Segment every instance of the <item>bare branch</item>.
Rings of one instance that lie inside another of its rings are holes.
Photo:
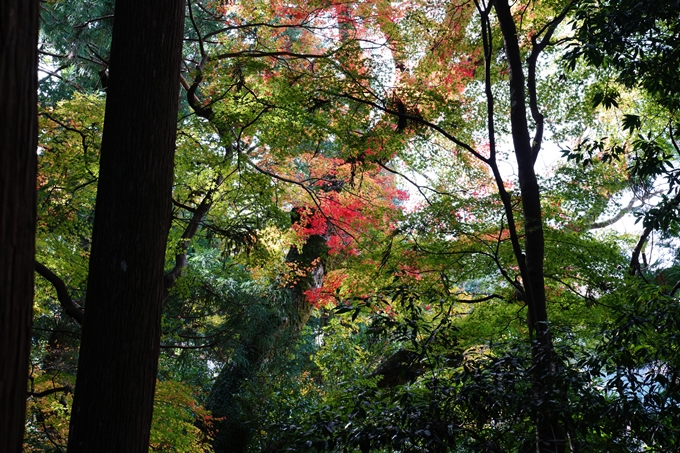
[[[634,210],[636,208],[634,204],[637,199],[633,198],[626,207],[622,208],[615,216],[609,219],[600,222],[596,222],[592,223],[588,229],[590,230],[608,227],[608,226],[612,225],[617,222],[627,214]]]
[[[102,16],[91,19],[90,19],[80,24],[76,25],[73,26],[74,29],[83,28],[87,27],[89,24],[103,20],[111,19],[115,18],[114,17],[113,13],[109,15]]]
[[[243,50],[245,51],[229,52],[216,55],[210,58],[213,60],[218,60],[230,58],[245,57],[255,58],[272,57],[288,57],[304,59],[315,59],[328,57],[331,53],[310,54],[304,53],[299,53],[287,51],[272,51],[248,50]]]
[[[629,274],[634,275],[637,273],[642,276],[641,271],[641,266],[639,261],[640,255],[645,244],[649,236],[654,229],[654,224],[650,223],[644,230],[638,242],[633,250],[629,266]],[[680,192],[678,192],[674,198],[669,202],[668,206],[677,206],[680,202]],[[644,253],[643,256],[644,259]]]
[[[193,215],[180,239],[178,246],[179,250],[175,257],[175,264],[174,268],[164,275],[164,284],[166,291],[173,287],[179,277],[184,271],[188,264],[187,255],[187,251],[191,240],[197,232],[199,227],[213,204],[213,196],[225,179],[220,175],[216,180],[213,187],[211,188],[201,202],[193,211]]]
[[[570,1],[556,18],[547,24],[536,34],[531,38],[533,46],[532,51],[528,59],[528,77],[529,105],[532,117],[536,125],[535,133],[532,144],[532,156],[535,163],[542,145],[543,134],[544,130],[544,116],[539,110],[538,106],[536,82],[536,68],[538,57],[549,43],[557,27],[565,18],[567,14],[572,7],[574,2]],[[545,33],[540,41],[537,39]]]
[[[35,262],[35,268],[36,272],[51,283],[54,287],[57,293],[57,297],[60,304],[66,313],[80,325],[82,325],[84,320],[84,311],[71,297],[64,281],[60,278],[44,265],[36,260]]]
[[[35,392],[29,391],[27,394],[28,397],[41,398],[55,393],[62,392],[68,394],[73,392],[73,388],[70,386],[65,386],[63,387],[57,387],[49,389],[39,392]]]

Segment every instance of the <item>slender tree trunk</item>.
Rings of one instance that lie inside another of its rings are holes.
[[[39,3],[34,0],[3,0],[0,4],[0,452],[21,452],[24,432],[34,284],[34,268],[36,201],[37,96],[37,48]]]
[[[148,446],[159,352],[161,308],[164,295],[163,276],[165,250],[171,217],[171,200],[185,0],[116,0],[109,82],[101,154],[100,169],[83,329],[74,401],[72,410],[68,452],[127,453],[148,452]]]
[[[551,406],[553,387],[552,376],[555,365],[552,340],[549,329],[544,277],[544,239],[540,191],[534,168],[535,156],[531,141],[527,117],[526,92],[524,72],[515,24],[511,12],[508,0],[495,0],[493,4],[503,36],[508,63],[510,79],[509,83],[511,104],[511,128],[515,153],[518,165],[518,178],[521,194],[525,235],[525,250],[523,280],[529,314],[528,323],[532,338],[532,361],[534,368],[532,375],[533,391],[538,401],[542,401],[537,407],[535,416],[536,428],[536,452],[541,453],[562,453],[565,447],[565,439],[557,415]]]

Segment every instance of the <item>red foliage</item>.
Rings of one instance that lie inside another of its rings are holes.
[[[311,288],[303,292],[308,302],[318,308],[333,305],[337,302],[336,295],[348,275],[341,271],[330,272],[325,278],[323,286],[316,288]]]

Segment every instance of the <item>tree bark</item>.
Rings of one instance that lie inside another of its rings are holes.
[[[148,447],[159,352],[161,309],[164,294],[163,273],[166,243],[171,219],[171,201],[185,2],[181,0],[116,0],[110,71],[101,154],[99,179],[81,346],[67,452],[129,453],[148,452]]]
[[[0,4],[0,452],[22,452],[25,418],[34,282],[33,264],[35,248],[36,196],[37,104],[37,48],[39,3],[34,0],[3,0]]]
[[[515,154],[518,166],[518,180],[521,194],[525,235],[525,253],[522,277],[528,311],[528,325],[532,338],[532,385],[537,404],[535,416],[536,430],[536,452],[541,453],[562,453],[565,447],[565,439],[557,415],[551,406],[551,401],[554,397],[552,377],[555,365],[552,340],[549,328],[544,277],[544,238],[540,191],[534,168],[534,164],[538,150],[532,147],[527,116],[526,91],[523,65],[516,28],[508,0],[497,0],[493,3],[503,38],[508,62],[510,79],[509,83],[511,106],[511,129]]]

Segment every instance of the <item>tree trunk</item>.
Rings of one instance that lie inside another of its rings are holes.
[[[549,329],[544,277],[544,239],[540,191],[534,168],[536,150],[532,147],[527,116],[526,93],[524,72],[515,23],[507,0],[496,0],[493,4],[503,36],[508,63],[510,79],[509,83],[511,104],[511,128],[514,148],[518,166],[518,180],[521,194],[525,235],[524,271],[522,277],[528,311],[528,325],[532,338],[532,361],[534,369],[532,373],[532,387],[538,403],[535,415],[536,431],[536,451],[540,453],[562,453],[565,447],[565,440],[557,415],[551,406],[553,387],[552,377],[555,365],[552,340]]]
[[[184,0],[116,0],[107,102],[101,152],[100,169],[83,329],[69,439],[68,452],[128,453],[147,452],[148,447],[159,352],[161,309],[164,294],[163,277],[165,250],[171,217],[171,200],[181,57],[185,4]]]
[[[290,342],[283,347],[293,347],[299,334],[310,318],[314,308],[304,295],[304,290],[320,287],[323,282],[326,258],[328,251],[325,238],[319,235],[309,237],[300,252],[293,246],[286,257],[287,262],[296,263],[309,270],[307,276],[301,279],[290,289],[291,293],[291,320],[276,327],[270,322],[263,322],[261,328],[253,329],[252,336],[243,338],[241,345],[243,356],[247,359],[245,363],[230,362],[226,364],[214,384],[206,406],[211,410],[214,417],[223,419],[214,423],[217,430],[213,443],[214,453],[243,453],[247,452],[257,426],[257,420],[246,420],[242,415],[238,395],[244,382],[253,378],[264,357],[272,354],[272,344],[280,343],[282,338]],[[261,341],[266,337],[270,341]],[[260,347],[266,343],[266,348]]]
[[[34,284],[34,265],[36,205],[37,95],[37,48],[39,3],[34,0],[3,0],[0,4],[0,452],[21,452],[24,432]]]

